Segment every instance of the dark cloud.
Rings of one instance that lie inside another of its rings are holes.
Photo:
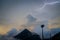
[[[32,26],[37,20],[36,18],[29,14],[29,15],[26,16],[27,22],[26,23],[21,26],[23,27],[27,27],[27,28]]]
[[[32,15],[29,15],[26,17],[28,22],[32,22],[36,21],[36,17],[35,19]]]

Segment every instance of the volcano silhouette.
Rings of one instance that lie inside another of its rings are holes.
[[[22,40],[40,40],[40,38],[38,34],[34,34],[28,30],[26,29],[24,30],[20,33],[18,35],[14,36],[14,38]]]

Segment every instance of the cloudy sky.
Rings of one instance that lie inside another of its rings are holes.
[[[42,24],[46,25],[45,26],[44,30],[45,29],[46,30],[50,29],[49,30],[52,28],[60,28],[60,1],[58,0],[0,0],[0,6],[1,4],[0,11],[0,34],[4,34],[13,28],[15,28],[19,30],[21,30],[25,28],[26,28],[32,31],[37,30],[39,27],[38,26]],[[37,26],[37,29],[36,28]]]

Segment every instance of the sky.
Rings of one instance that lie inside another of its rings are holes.
[[[45,31],[48,30],[55,28],[60,28],[60,1],[58,0],[0,0],[0,6],[1,4],[0,11],[0,34],[5,34],[10,30],[13,28],[16,28],[18,30],[22,30],[26,28],[32,31],[38,30],[39,27],[41,29],[39,26],[43,24],[45,25],[44,31],[45,29]]]

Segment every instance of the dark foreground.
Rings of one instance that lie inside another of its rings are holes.
[[[46,38],[41,39],[39,35],[35,33],[30,32],[30,31],[26,29],[24,30],[20,33],[18,35],[14,36],[15,39],[22,40],[60,40],[60,32],[53,36],[53,37],[45,39]]]

